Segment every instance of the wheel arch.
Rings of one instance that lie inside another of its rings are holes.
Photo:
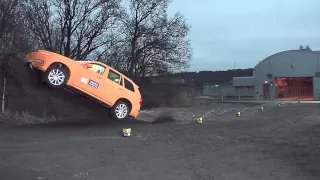
[[[54,66],[62,66],[66,71],[67,69],[68,77],[67,81],[70,79],[71,75],[71,71],[69,67],[64,63],[60,62],[54,62],[48,66],[48,69]]]
[[[132,105],[131,101],[130,101],[126,98],[119,98],[115,103],[115,104],[119,102],[119,101],[123,101],[127,103],[130,109],[129,115],[131,113],[132,109]]]

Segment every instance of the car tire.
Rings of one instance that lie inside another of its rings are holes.
[[[68,73],[64,67],[62,66],[56,65],[52,65],[44,72],[43,77],[44,82],[50,87],[53,88],[62,88],[66,83],[68,79]]]
[[[123,120],[127,118],[130,112],[130,108],[128,104],[124,101],[118,101],[118,102],[114,104],[114,105],[111,109],[110,114],[111,112],[111,117],[116,120]]]

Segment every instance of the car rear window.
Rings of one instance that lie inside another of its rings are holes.
[[[124,79],[125,88],[133,92],[135,92],[133,84],[130,82],[125,78]]]

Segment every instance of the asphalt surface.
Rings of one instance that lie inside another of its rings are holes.
[[[319,105],[303,104],[294,104],[280,107],[268,108],[261,112],[235,119],[231,121],[210,118],[204,119],[203,124],[197,124],[193,122],[181,124],[175,122],[154,124],[136,121],[111,122],[68,122],[50,123],[39,125],[29,125],[0,129],[0,175],[3,180],[59,179],[114,180],[201,180],[271,180],[275,179],[306,180],[320,179],[320,150],[319,146],[320,122],[320,116]],[[131,137],[123,137],[121,133],[122,128],[131,127],[133,133]]]

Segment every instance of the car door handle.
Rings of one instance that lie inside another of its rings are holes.
[[[102,79],[100,76],[97,76],[97,78]]]
[[[123,88],[122,87],[118,87],[118,89],[123,90]]]

